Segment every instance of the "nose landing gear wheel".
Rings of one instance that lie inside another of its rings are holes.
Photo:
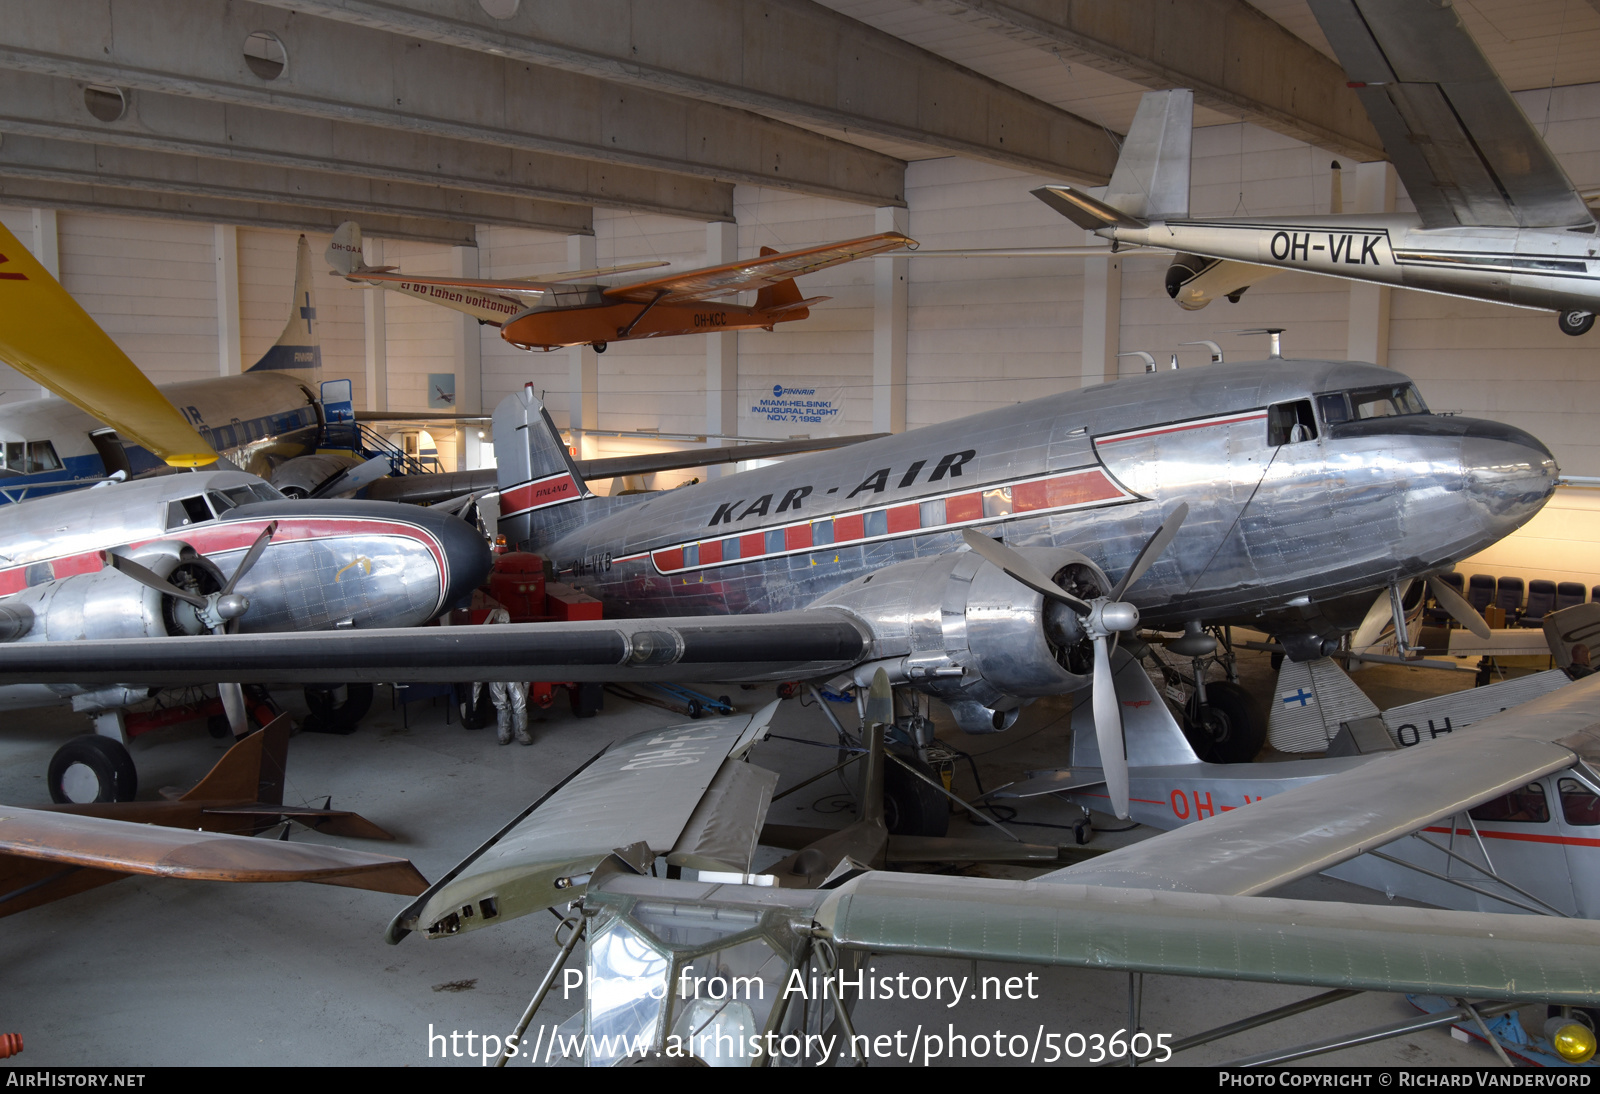
[[[1572,336],[1580,336],[1588,332],[1593,326],[1595,322],[1595,313],[1586,311],[1563,311],[1558,314],[1558,325],[1562,333]]]
[[[1206,763],[1245,763],[1253,760],[1266,740],[1267,722],[1254,698],[1240,686],[1226,681],[1206,684],[1206,705],[1202,709],[1193,696],[1184,709],[1183,731],[1199,758]]]
[[[62,804],[84,804],[94,802],[120,802],[133,800],[137,791],[137,772],[127,749],[117,740],[96,734],[76,737],[64,745],[53,756],[48,768],[47,781],[52,801]]]

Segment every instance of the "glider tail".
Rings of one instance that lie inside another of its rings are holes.
[[[294,289],[288,320],[278,340],[248,371],[284,371],[293,373],[313,385],[319,380],[321,369],[320,340],[316,324],[316,311],[312,289],[312,271],[310,250],[306,237],[301,235],[297,244]],[[359,255],[359,231],[357,227],[357,251]]]

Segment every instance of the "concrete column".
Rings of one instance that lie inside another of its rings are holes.
[[[874,258],[873,427],[874,432],[903,432],[906,427],[906,383],[908,291],[908,258]],[[909,210],[897,207],[881,207],[876,210],[876,232],[896,231],[909,234]]]
[[[213,225],[219,376],[238,376],[242,372],[237,228],[232,225]]]
[[[594,438],[584,431],[598,429],[598,388],[599,356],[591,345],[569,347],[569,427],[580,460],[594,457]],[[591,235],[569,235],[567,239],[568,269],[592,269],[598,267],[596,238]]]
[[[32,221],[34,244],[32,249],[34,257],[57,281],[61,281],[59,254],[59,236],[56,209],[32,208]],[[38,384],[37,396],[44,397],[51,395],[48,388]]]
[[[1388,287],[1372,283],[1352,281],[1350,285],[1347,358],[1386,366],[1388,362],[1390,307],[1392,290]],[[1391,165],[1384,160],[1356,165],[1356,202],[1354,213],[1381,213],[1394,211],[1396,195],[1396,175]]]
[[[738,430],[738,332],[706,334],[706,431],[708,436],[737,434]],[[738,225],[733,223],[713,222],[707,224],[706,265],[717,265],[738,260]],[[717,465],[706,469],[707,478],[715,478],[732,471],[731,465]]]
[[[387,386],[386,329],[386,290],[370,286],[364,292],[365,370],[366,410],[381,411],[388,409]],[[368,265],[381,265],[383,261],[383,240],[368,237],[363,240],[364,262]]]
[[[1094,257],[1084,259],[1084,275],[1080,387],[1087,387],[1117,379],[1119,370],[1116,356],[1120,349],[1120,308],[1122,288],[1122,259],[1118,256]]]
[[[474,414],[482,412],[481,326],[477,319],[469,315],[458,314],[455,354],[455,371],[457,379],[456,408],[458,412]],[[464,278],[479,278],[479,249],[475,246],[452,246],[452,276]]]

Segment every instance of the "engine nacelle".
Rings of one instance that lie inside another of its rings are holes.
[[[3,630],[15,642],[61,641],[193,635],[207,632],[192,605],[155,590],[108,566],[99,572],[74,575],[33,586],[6,598]],[[218,568],[184,543],[166,541],[144,545],[128,556],[176,586],[204,595],[221,589],[224,582]]]
[[[1235,303],[1249,287],[1280,272],[1275,268],[1228,260],[1222,260],[1178,252],[1174,257],[1165,277],[1165,288],[1171,298],[1186,311],[1204,309],[1214,298],[1225,297]]]
[[[857,685],[867,686],[880,666],[894,683],[910,685],[941,698],[948,705],[961,728],[970,734],[1010,729],[1022,707],[1036,697],[1072,693],[1091,685],[1092,651],[1076,614],[1016,581],[971,551],[900,563],[879,570],[828,594],[813,605],[839,608],[862,620],[872,633],[873,655],[853,671]],[[1069,591],[1087,598],[1103,594],[1112,584],[1085,556],[1065,549],[1022,548],[1020,553]]]

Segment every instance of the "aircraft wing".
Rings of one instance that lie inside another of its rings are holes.
[[[0,224],[0,360],[113,428],[125,439],[135,441],[174,467],[202,466],[217,461],[217,455],[192,426],[58,282],[4,226]]]
[[[1472,225],[1512,227],[1560,227],[1591,224],[1592,218],[1584,202],[1536,130],[1499,79],[1453,8],[1425,0],[1309,0],[1310,6],[1369,115],[1426,228]]]
[[[788,252],[765,254],[757,258],[689,271],[652,280],[605,289],[607,297],[643,303],[648,303],[663,296],[680,301],[708,299],[746,290],[757,289],[858,259],[916,246],[916,242],[903,234],[892,232]]]
[[[476,289],[524,296],[537,297],[549,291],[555,283],[523,279],[492,279],[408,274],[377,269],[358,269],[349,274],[334,274],[356,283],[405,283],[410,285]]]
[[[0,644],[0,682],[138,683],[163,686],[199,682],[448,682],[468,680],[512,680],[561,682],[696,681],[777,681],[831,676],[857,665],[867,654],[871,642],[865,626],[843,611],[825,608],[740,616],[706,616],[462,626],[77,641]]]
[[[1356,768],[1207,819],[1038,879],[1042,883],[1082,884],[1242,896],[1253,895],[1331,867],[1571,765],[1576,758],[1600,759],[1600,677],[1593,677],[1475,723],[1470,730],[1421,748],[1385,753]]]
[[[431,938],[491,925],[580,897],[591,872],[614,851],[643,844],[648,849],[640,858],[645,865],[664,854],[670,866],[739,873],[747,872],[778,776],[742,761],[746,751],[764,735],[779,703],[774,701],[752,715],[691,722],[640,733],[607,748],[516,817],[394,918],[387,936],[394,943],[412,930],[425,930]]]
[[[21,858],[87,870],[230,882],[313,881],[411,896],[426,888],[426,881],[407,859],[324,846],[171,828],[105,818],[0,806],[0,866]]]

